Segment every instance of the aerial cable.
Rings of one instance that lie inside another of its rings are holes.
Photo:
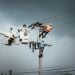
[[[38,22],[44,22],[48,20],[49,19],[54,20],[54,18],[58,18],[60,16],[66,14],[64,13],[68,13],[74,11],[75,11],[75,9],[71,9],[65,12],[62,12],[60,15],[58,14],[54,16],[50,17],[46,19],[41,20]]]

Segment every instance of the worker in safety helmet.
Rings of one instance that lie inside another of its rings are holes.
[[[36,27],[40,28],[39,29],[40,34],[39,32],[39,38],[42,37],[42,38],[46,37],[47,34],[52,31],[52,28],[53,30],[52,24],[46,24],[38,22],[34,23],[29,26],[29,28],[34,29]]]
[[[29,30],[28,29],[26,26],[26,24],[24,24],[21,29],[18,29],[18,31],[20,34],[19,33],[20,36],[19,37],[21,42],[23,39],[28,39]]]
[[[46,37],[47,34],[52,31],[53,28],[51,24],[47,24],[45,25],[43,24],[40,28],[39,38],[42,37],[42,38]]]

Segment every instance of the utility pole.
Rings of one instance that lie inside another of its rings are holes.
[[[10,68],[9,75],[12,75],[12,70]]]
[[[39,60],[39,75],[42,75],[42,60],[43,56],[40,56],[41,54],[41,49],[39,49],[39,57],[38,56]]]
[[[37,39],[37,42],[31,42],[29,46],[30,48],[30,50],[31,48],[33,53],[34,51],[34,50],[38,49],[39,51],[38,58],[39,62],[37,63],[39,63],[38,68],[38,75],[43,75],[42,70],[42,61],[44,49],[46,46],[53,46],[45,43],[44,42],[42,39]]]
[[[39,70],[37,71],[39,71],[38,75],[43,75],[42,66],[42,61],[43,57],[44,47],[49,46],[53,46],[51,45],[45,44],[44,41],[40,41],[39,44],[38,49],[39,47]]]

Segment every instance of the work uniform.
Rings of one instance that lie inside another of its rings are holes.
[[[24,43],[28,43],[29,41],[29,32],[28,28],[24,27],[22,27],[19,31],[19,33],[20,37],[19,37],[21,42]]]
[[[44,47],[44,41],[40,41],[38,47],[40,51],[39,56],[40,57],[44,56],[43,55]]]

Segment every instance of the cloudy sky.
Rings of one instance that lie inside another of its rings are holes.
[[[70,65],[75,63],[75,45],[75,12],[75,0],[0,0],[0,31],[5,31],[5,32],[9,31],[9,30],[10,27],[14,27],[16,29],[24,24],[30,25],[32,23],[39,21],[43,23],[52,23],[54,28],[52,32],[48,34],[46,38],[45,39],[47,42],[52,44],[53,46],[49,48],[50,47],[45,48],[43,60],[43,67],[49,67],[65,65]],[[33,53],[31,51],[28,47],[29,46],[22,45],[16,46],[14,45],[10,47],[4,46],[4,45],[0,43],[0,71],[8,71],[9,69],[13,69],[13,70],[18,72],[21,71],[28,69],[34,68],[38,68],[38,51],[37,51]],[[0,42],[3,42],[3,36],[0,36]]]

